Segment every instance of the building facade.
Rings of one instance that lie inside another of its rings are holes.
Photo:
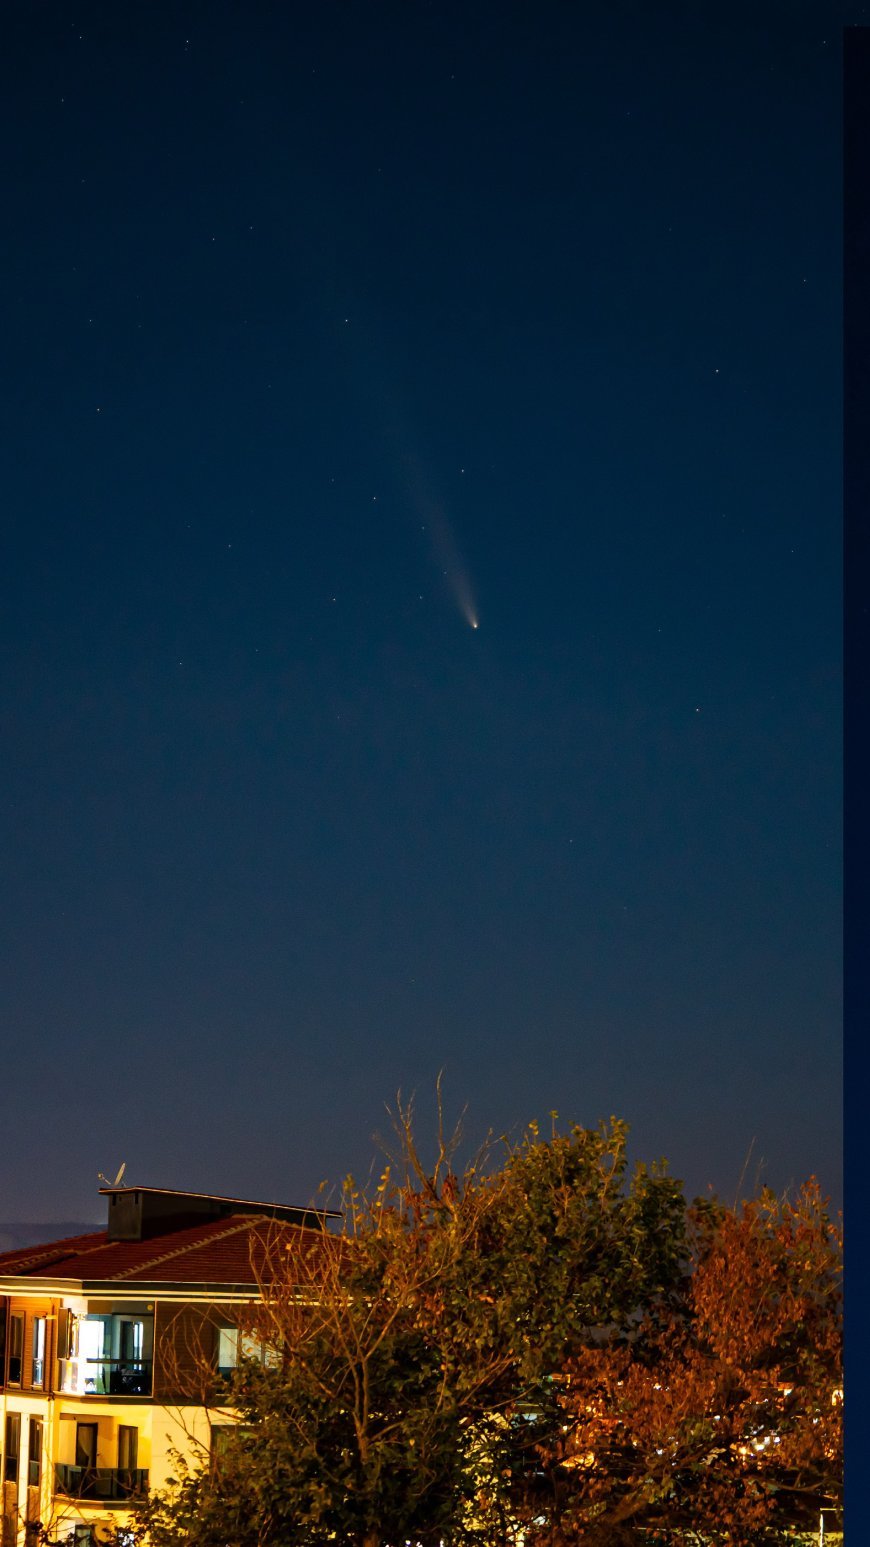
[[[0,1255],[0,1518],[2,1547],[34,1547],[45,1535],[52,1542],[98,1546],[101,1538],[132,1523],[139,1499],[168,1482],[177,1452],[193,1462],[207,1457],[233,1413],[220,1405],[220,1383],[242,1355],[256,1352],[239,1329],[240,1313],[259,1297],[271,1245],[289,1232],[322,1233],[331,1215],[320,1211],[150,1188],[104,1188],[108,1217],[105,1230]]]

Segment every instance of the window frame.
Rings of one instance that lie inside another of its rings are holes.
[[[75,1426],[75,1456],[74,1465],[86,1473],[96,1471],[99,1441],[99,1422],[92,1419],[77,1419]],[[85,1433],[93,1439],[92,1456],[88,1461],[79,1458],[84,1456],[86,1448],[83,1444],[82,1437]]]
[[[23,1312],[10,1312],[9,1319],[9,1331],[7,1353],[6,1384],[12,1387],[20,1388],[22,1384],[23,1363],[24,1357],[25,1316]],[[12,1370],[13,1360],[17,1360],[18,1368],[17,1379]]]
[[[281,1351],[272,1344],[257,1338],[237,1326],[229,1324],[219,1324],[216,1329],[217,1334],[215,1357],[218,1373],[224,1379],[231,1377],[240,1367],[244,1361],[251,1362],[265,1368],[275,1369],[281,1366]],[[234,1356],[231,1364],[221,1364],[221,1346],[225,1341],[225,1346],[230,1346]]]
[[[31,1348],[31,1390],[41,1390],[45,1389],[47,1332],[47,1318],[43,1316],[34,1316],[32,1323]]]
[[[117,1472],[130,1474],[138,1471],[138,1444],[139,1430],[137,1425],[119,1423],[117,1433]],[[128,1458],[124,1459],[124,1446],[128,1447]]]
[[[17,1489],[20,1476],[21,1444],[21,1416],[19,1412],[7,1411],[5,1428],[2,1479],[4,1483],[13,1483]],[[14,1471],[10,1474],[10,1463],[14,1463]]]
[[[40,1489],[42,1481],[43,1456],[44,1448],[44,1424],[42,1418],[34,1415],[29,1415],[28,1434],[27,1483],[28,1488]],[[33,1473],[34,1465],[36,1469],[36,1476],[34,1481]]]

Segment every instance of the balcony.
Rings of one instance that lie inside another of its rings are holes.
[[[154,1319],[144,1306],[130,1306],[130,1311],[89,1312],[84,1315],[70,1316],[59,1328],[58,1345],[58,1387],[65,1394],[123,1397],[146,1397],[151,1395]]]
[[[148,1490],[149,1473],[147,1469],[137,1469],[85,1468],[72,1465],[58,1465],[55,1469],[55,1493],[85,1502],[107,1505],[130,1505],[142,1500]]]
[[[152,1389],[152,1361],[126,1358],[79,1358],[59,1359],[58,1385],[60,1392],[83,1395],[150,1396]]]

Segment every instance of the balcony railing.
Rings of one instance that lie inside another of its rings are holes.
[[[59,1360],[59,1389],[66,1393],[124,1396],[149,1396],[152,1390],[152,1361],[128,1359],[95,1359],[69,1358]]]
[[[148,1490],[149,1473],[147,1469],[86,1468],[70,1465],[58,1465],[55,1469],[55,1493],[89,1502],[108,1504],[130,1504],[142,1499]]]

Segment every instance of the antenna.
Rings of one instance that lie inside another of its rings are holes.
[[[126,1162],[123,1162],[119,1168],[116,1176],[114,1182],[110,1182],[106,1176],[102,1173],[98,1173],[98,1179],[106,1188],[115,1188],[120,1185],[126,1169]]]

